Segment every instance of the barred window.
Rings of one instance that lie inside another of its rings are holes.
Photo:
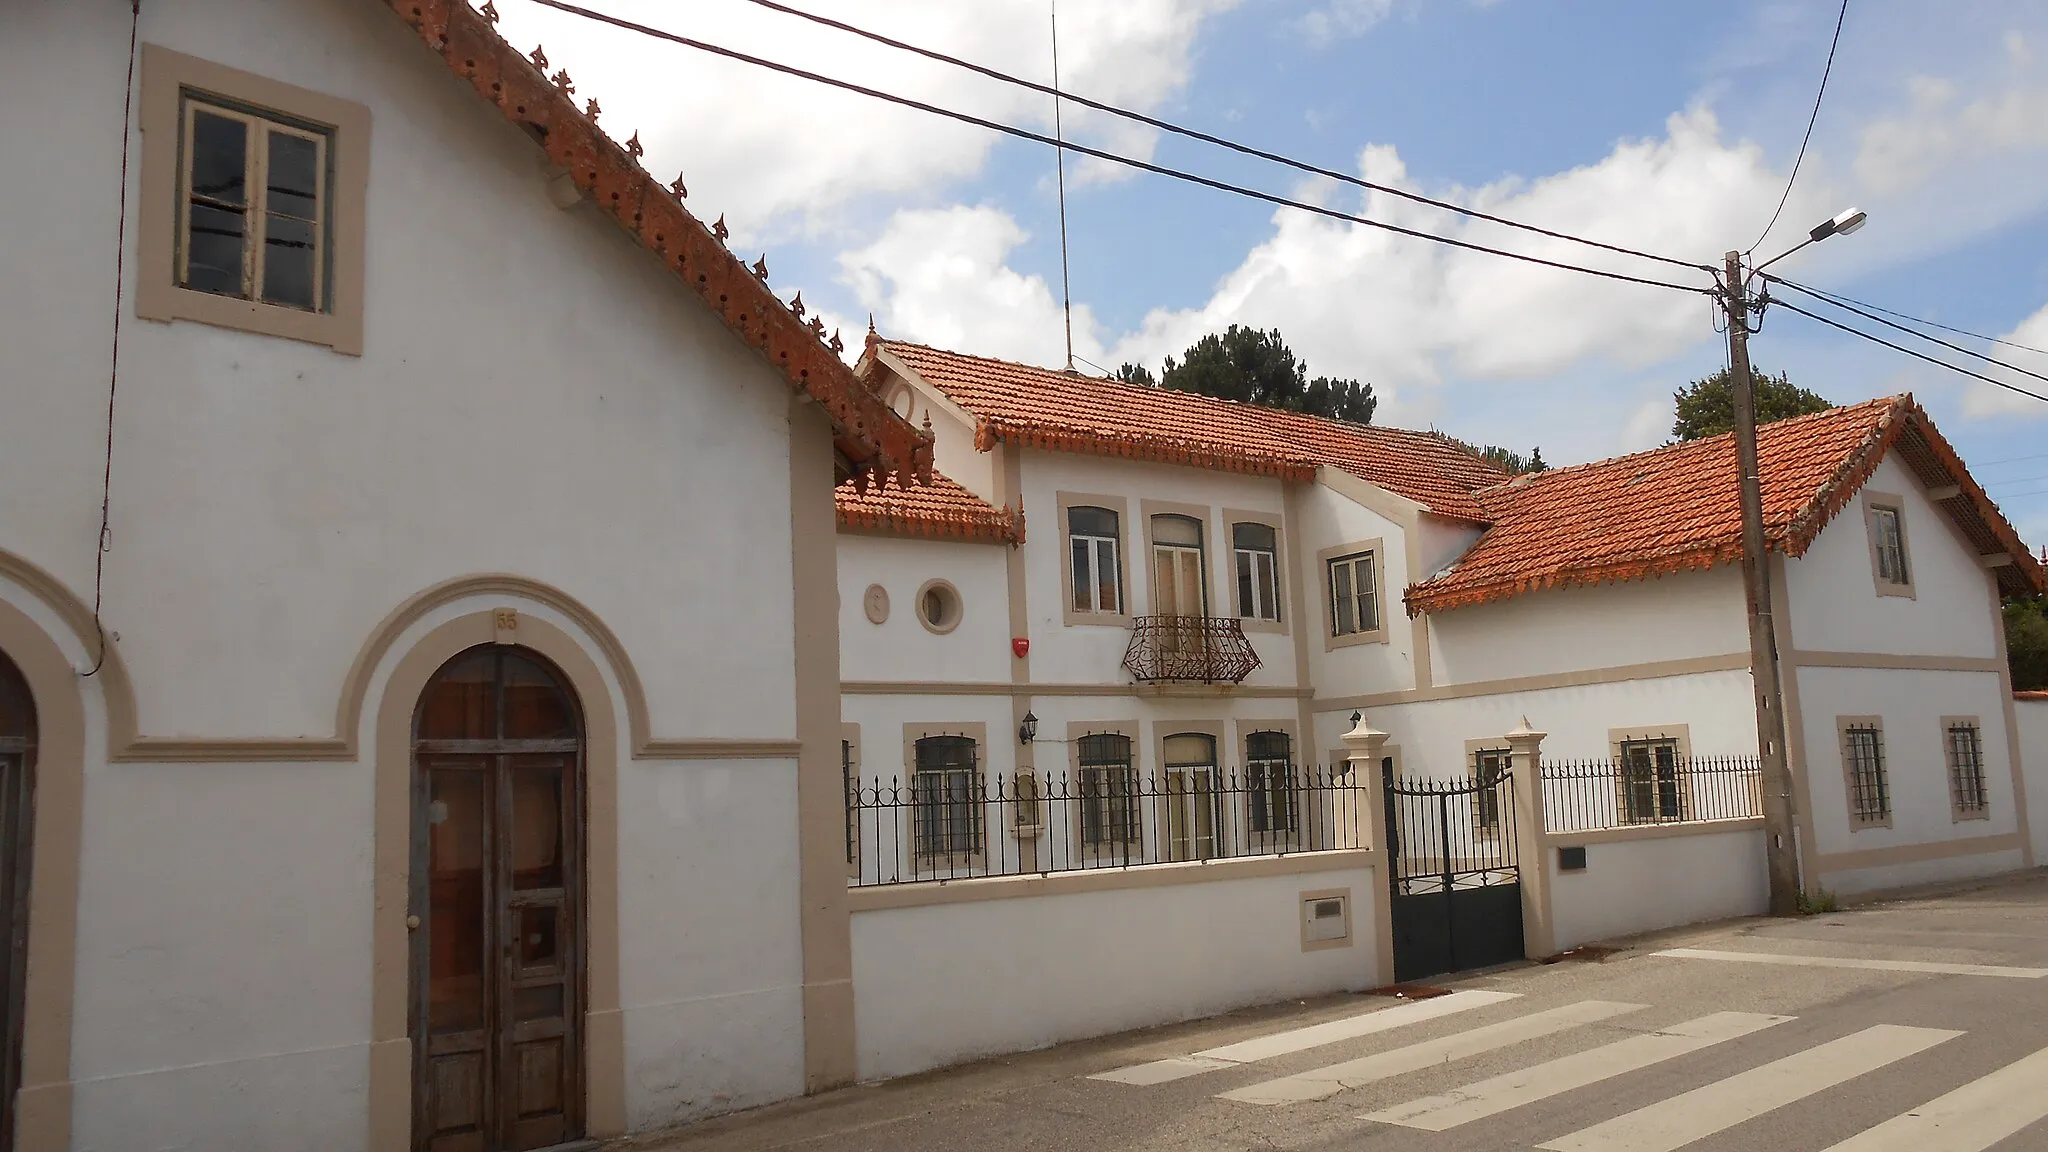
[[[1290,833],[1297,830],[1297,810],[1294,771],[1291,754],[1291,739],[1286,732],[1262,731],[1248,734],[1246,738],[1247,751],[1245,787],[1250,831],[1254,833]]]
[[[1479,828],[1498,830],[1500,822],[1500,795],[1497,782],[1511,773],[1511,753],[1505,749],[1487,749],[1474,752],[1474,776],[1484,786],[1474,793],[1475,814]]]
[[[1881,730],[1874,724],[1855,723],[1843,729],[1844,757],[1852,819],[1858,825],[1882,824],[1889,821],[1891,812]]]
[[[856,766],[852,741],[841,739],[842,761],[842,779],[845,810],[845,837],[846,861],[850,867],[857,863],[857,825],[859,802],[859,789],[856,777]]]
[[[1141,839],[1139,809],[1135,798],[1139,791],[1130,738],[1115,732],[1085,735],[1078,742],[1081,837],[1084,847],[1115,852],[1135,850]]]
[[[1983,764],[1980,730],[1974,722],[1954,721],[1945,726],[1945,743],[1947,767],[1954,814],[1959,818],[1981,817],[1988,813],[1988,799]]]
[[[1677,741],[1667,740],[1628,741],[1622,744],[1621,815],[1624,823],[1651,823],[1684,820],[1684,791]]]
[[[928,736],[915,743],[915,769],[913,779],[915,850],[919,857],[968,856],[980,854],[983,843],[983,821],[975,740],[966,736]]]

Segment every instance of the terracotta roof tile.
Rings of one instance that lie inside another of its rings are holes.
[[[1024,519],[1022,510],[998,509],[943,474],[934,472],[925,484],[909,489],[862,485],[858,480],[849,480],[836,489],[837,519],[841,528],[893,534],[1020,545],[1024,540]]]
[[[1741,559],[1735,447],[1730,434],[1520,478],[1476,494],[1492,527],[1449,571],[1410,587],[1405,598],[1411,615],[1492,601],[1541,588],[1639,579]],[[1932,488],[1955,483],[1962,491],[1941,504],[1982,554],[2011,553],[2015,562],[2000,573],[2017,590],[2043,586],[2040,566],[1910,396],[1896,396],[1772,423],[1759,428],[1759,465],[1767,547],[1800,556],[1829,519],[1847,503],[1888,450]]]
[[[1310,480],[1319,466],[1335,467],[1422,504],[1441,515],[1469,520],[1483,519],[1472,491],[1500,483],[1508,474],[1436,434],[1354,424],[1160,388],[1137,385],[893,341],[880,341],[876,345],[909,367],[976,418],[978,446],[1007,440],[1040,448],[1149,460],[1297,480]]]
[[[840,357],[836,332],[829,344],[818,320],[806,321],[767,288],[764,265],[753,271],[723,246],[723,217],[713,231],[682,206],[683,181],[665,186],[640,167],[637,134],[623,147],[598,128],[596,100],[579,109],[571,95],[575,88],[565,70],[549,79],[544,54],[537,48],[530,58],[511,47],[494,29],[495,11],[476,12],[461,0],[383,0],[446,65],[513,124],[527,131],[599,209],[657,258],[740,337],[786,377],[794,390],[817,401],[832,422],[838,447],[859,470],[869,468],[906,484],[930,470],[930,439],[895,414],[858,380]]]

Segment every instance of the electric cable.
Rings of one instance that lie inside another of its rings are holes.
[[[1711,265],[1670,257],[1543,228],[1336,171],[1131,110],[1070,93],[941,52],[905,42],[842,21],[805,11],[774,0],[747,0],[756,5],[1005,83],[1064,99],[1113,116],[1311,174],[1477,219],[1561,240],[1690,269],[1712,271]]]
[[[120,193],[117,207],[118,213],[106,433],[104,451],[102,504],[96,547],[93,612],[98,648],[93,666],[81,675],[89,678],[101,672],[108,654],[107,635],[101,616],[103,600],[105,558],[110,546],[110,517],[111,473],[114,451],[114,422],[118,377],[120,323],[123,302],[126,208],[135,71],[139,39],[139,10],[141,0],[131,0],[131,32],[124,95]]]
[[[829,76],[619,18],[560,0],[529,0],[535,4],[711,54],[1048,146],[1072,151],[1104,161],[1276,205],[1457,248],[1495,255],[1536,265],[1630,283],[1714,296],[1717,290],[1566,263],[1388,223],[1071,142],[1064,143],[1044,134]]]
[[[1816,95],[1812,112],[1780,202],[1763,232],[1744,254],[1752,253],[1767,237],[1780,218],[1793,188],[1816,123],[1838,46],[1849,0],[1842,0],[1823,74]]]
[[[1762,277],[1768,282],[1775,282],[1872,321],[2017,373],[2048,382],[2048,375],[2019,367],[1991,356],[1921,332],[1855,307],[1830,300],[1795,283],[1766,273]]]
[[[1839,305],[1854,305],[1920,325],[2019,350],[2041,355],[2048,355],[2048,350],[1935,322],[1833,292],[1777,278],[1783,282],[1809,294]],[[1765,273],[1766,278],[1772,278],[1772,274]]]
[[[1771,300],[1773,304],[1840,330],[1958,373],[2031,398],[2048,402],[2048,396],[1996,379],[1901,345],[1876,335],[1806,310],[1787,301]]]

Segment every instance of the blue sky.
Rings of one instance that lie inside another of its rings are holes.
[[[1061,0],[1061,56],[1067,88],[1330,167],[1560,229],[1705,262],[1752,243],[1776,204],[1804,128],[1838,8],[1832,0],[1702,5],[1612,0]],[[1528,269],[1069,157],[1067,209],[1078,351],[1097,364],[1158,360],[1230,321],[1279,328],[1315,372],[1371,380],[1383,396],[1380,422],[1429,427],[1570,462],[1653,446],[1669,432],[1669,392],[1725,359],[1706,299]],[[514,43],[541,41],[603,103],[614,134],[639,130],[657,172],[683,169],[698,213],[727,216],[737,250],[768,253],[774,282],[855,333],[873,312],[886,335],[1041,363],[1061,361],[1058,231],[1050,151],[573,20],[520,0],[499,3]],[[1759,257],[1789,247],[1810,224],[1853,202],[1872,213],[1863,232],[1804,250],[1777,268],[1796,279],[1971,330],[2048,348],[2048,9],[2037,3],[1852,0],[1827,99],[1790,206]],[[1753,345],[1755,361],[1841,403],[1911,389],[2033,544],[2048,542],[2048,404],[2002,394],[1778,310]],[[604,11],[1043,131],[1050,101],[808,26],[737,0],[584,0]],[[1069,135],[1093,145],[1438,233],[1641,272],[1659,268],[1557,247],[1069,109]],[[1051,70],[1044,0],[796,0],[800,6],[1044,81]],[[2014,361],[2048,375],[2048,356],[2008,351]]]

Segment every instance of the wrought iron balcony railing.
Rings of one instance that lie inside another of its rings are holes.
[[[1146,616],[1136,618],[1123,665],[1139,683],[1182,682],[1217,684],[1238,684],[1262,663],[1235,619],[1198,616]]]

